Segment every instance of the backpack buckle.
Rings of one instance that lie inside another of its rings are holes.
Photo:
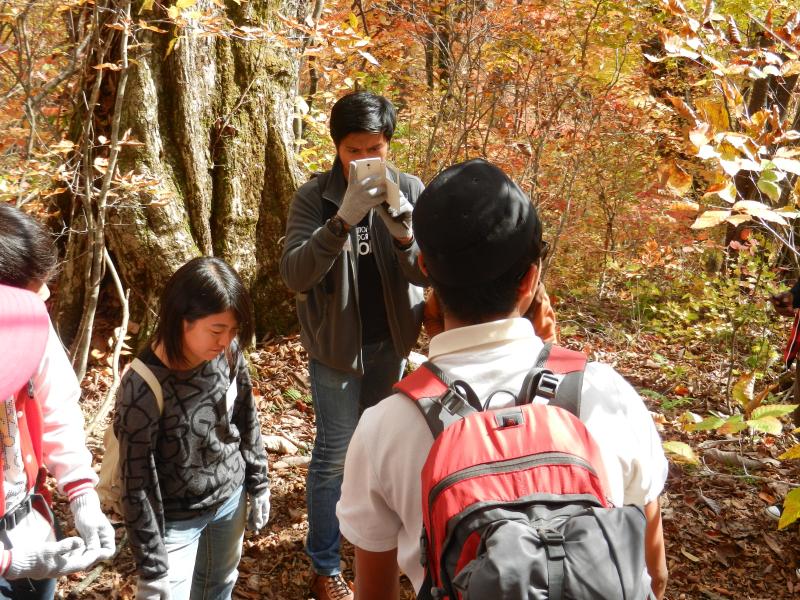
[[[448,389],[439,399],[440,404],[452,415],[459,415],[465,402],[464,398],[459,393],[452,389]]]
[[[546,529],[542,528],[538,530],[539,537],[542,541],[549,545],[560,545],[564,543],[565,539],[562,533],[558,531],[551,529]]]
[[[559,382],[559,378],[550,372],[543,372],[538,383],[537,387],[533,396],[538,396],[550,400],[554,399]]]

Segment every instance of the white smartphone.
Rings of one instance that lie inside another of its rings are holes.
[[[399,192],[399,170],[395,166],[376,157],[374,158],[359,159],[351,162],[355,169],[354,175],[357,180],[362,180],[367,177],[374,175],[378,175],[383,177],[387,188],[387,204],[392,208],[396,210],[400,209]]]
[[[350,162],[355,168],[355,178],[359,181],[373,175],[385,175],[385,169],[383,161],[379,157],[372,158],[360,159]]]

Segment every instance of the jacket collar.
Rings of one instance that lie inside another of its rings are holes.
[[[340,206],[347,186],[347,182],[344,176],[341,162],[337,156],[329,172],[326,184],[321,196],[327,200],[333,202],[336,206]]]

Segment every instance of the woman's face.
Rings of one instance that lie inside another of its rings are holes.
[[[227,348],[238,333],[238,322],[234,310],[229,310],[204,317],[191,322],[184,321],[183,336],[183,352],[187,368],[192,368],[219,355]]]

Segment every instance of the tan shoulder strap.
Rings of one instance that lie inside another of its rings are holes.
[[[160,414],[163,414],[163,410],[164,406],[162,389],[158,380],[150,368],[138,358],[134,358],[130,366],[133,370],[143,378],[150,388],[156,400]]]

